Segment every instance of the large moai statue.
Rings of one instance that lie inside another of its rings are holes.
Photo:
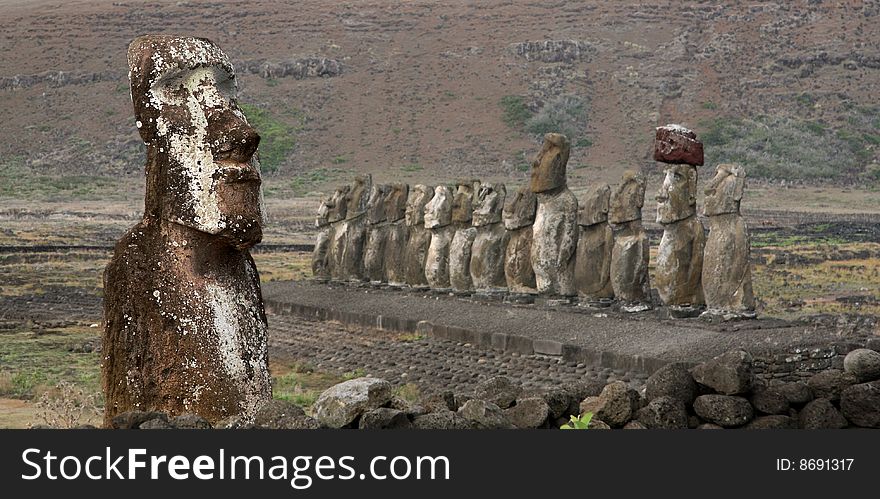
[[[355,177],[347,196],[347,207],[346,216],[341,228],[344,233],[344,243],[342,247],[342,252],[339,262],[341,279],[353,282],[360,282],[365,279],[363,259],[367,225],[366,220],[366,215],[371,187],[371,175],[360,175]]]
[[[174,415],[193,411],[214,422],[233,415],[251,418],[261,403],[272,398],[267,355],[267,327],[258,273],[248,250],[262,239],[263,215],[260,172],[256,153],[260,138],[236,103],[236,78],[228,57],[211,41],[199,38],[149,35],[134,39],[128,50],[130,88],[137,128],[147,147],[145,209],[143,219],[122,237],[104,274],[104,325],[102,370],[105,401],[105,426],[120,412],[158,410]]]
[[[615,294],[611,282],[611,260],[613,244],[613,235],[608,219],[609,206],[611,190],[608,184],[600,184],[590,189],[578,204],[578,216],[579,234],[577,248],[575,271],[575,282],[581,305],[588,306],[608,306]]]
[[[696,215],[697,175],[696,167],[703,164],[702,144],[698,141],[694,132],[674,124],[657,128],[654,158],[667,163],[663,182],[657,194],[657,222],[663,226],[664,230],[658,249],[655,273],[655,284],[662,302],[669,307],[670,315],[674,317],[687,317],[699,315],[704,304],[701,280],[705,235],[703,227]]]
[[[481,184],[479,180],[463,180],[456,183],[456,190],[453,196],[452,217],[452,223],[455,228],[455,232],[449,250],[449,270],[450,286],[455,294],[466,295],[472,291],[473,287],[470,271],[470,266],[472,251],[472,246],[478,230],[472,226],[473,212],[476,197]]]
[[[643,175],[632,172],[625,172],[621,183],[612,192],[609,205],[609,221],[612,225],[614,241],[612,252],[610,275],[615,297],[621,301],[621,310],[625,312],[638,312],[651,309],[650,291],[648,270],[649,264],[649,241],[641,221],[646,185]]]
[[[577,199],[568,189],[566,183],[566,168],[570,152],[570,144],[567,136],[556,133],[549,133],[544,136],[544,144],[532,164],[530,188],[537,196],[537,208],[533,231],[531,259],[536,279],[536,288],[538,293],[556,298],[572,297],[576,295],[574,283],[574,267],[578,235],[577,218]]]
[[[383,201],[387,225],[387,237],[385,243],[384,268],[385,272],[385,281],[394,287],[399,287],[404,285],[406,281],[405,262],[408,228],[405,222],[405,216],[409,191],[409,185],[402,184],[392,184],[389,192]]]
[[[508,235],[508,242],[504,255],[504,270],[506,282],[508,289],[508,300],[512,302],[531,302],[537,294],[535,276],[531,261],[531,254],[533,229],[537,208],[537,197],[531,190],[530,185],[523,185],[516,193],[506,198],[502,214],[502,221]]]
[[[455,227],[452,223],[453,189],[446,185],[440,185],[435,188],[433,197],[424,207],[424,226],[431,231],[431,238],[426,257],[424,272],[427,282],[431,289],[440,292],[447,292],[451,290],[449,271],[449,260],[450,248],[455,232]]]
[[[506,196],[506,188],[504,184],[500,183],[491,184],[483,182],[477,194],[477,200],[474,210],[472,223],[477,232],[473,243],[470,264],[471,277],[475,291],[485,295],[503,295],[507,290],[507,284],[505,274],[505,253],[508,243],[508,232],[502,222],[502,213]]]
[[[411,187],[408,195],[405,213],[405,222],[408,229],[406,249],[404,255],[404,268],[406,284],[415,288],[428,288],[428,283],[425,273],[428,251],[431,243],[432,233],[430,229],[426,227],[425,218],[425,208],[433,198],[435,189],[431,186],[421,184],[417,184]]]
[[[329,226],[328,239],[329,243],[327,259],[328,267],[328,272],[332,280],[342,280],[342,258],[344,254],[345,244],[345,222],[348,204],[348,196],[350,189],[349,185],[338,186],[332,195],[328,203],[328,220]]]
[[[312,258],[312,268],[313,278],[317,281],[326,282],[330,277],[329,258],[330,236],[330,225],[329,221],[330,207],[331,200],[329,198],[321,201],[317,214],[315,224],[318,231],[315,242]]]
[[[363,253],[363,268],[364,278],[377,285],[385,281],[385,251],[388,229],[385,205],[385,199],[391,190],[391,186],[386,184],[373,184],[370,190],[365,218],[366,226],[366,238]]]
[[[744,190],[746,173],[742,166],[721,164],[716,169],[715,175],[705,191],[704,213],[709,219],[709,235],[705,246],[702,276],[702,284],[708,310],[704,314],[710,317],[716,316],[726,319],[755,317],[755,301],[752,288],[749,257],[750,251],[750,240],[747,226],[740,212],[740,205]]]

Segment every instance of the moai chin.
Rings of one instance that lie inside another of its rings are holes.
[[[449,258],[450,246],[456,229],[452,223],[453,189],[446,185],[440,185],[435,188],[433,197],[424,207],[424,225],[431,233],[430,244],[426,256],[424,272],[427,282],[431,289],[440,292],[450,292],[449,267]]]
[[[449,277],[451,290],[459,295],[467,295],[472,291],[473,285],[470,272],[470,266],[472,251],[472,247],[477,231],[472,225],[473,213],[476,198],[481,184],[479,180],[463,180],[457,182],[452,205],[452,220],[455,230],[449,249]]]
[[[657,194],[657,220],[664,228],[657,255],[655,281],[661,301],[668,306],[670,315],[674,317],[685,317],[699,315],[704,305],[701,280],[705,236],[703,227],[696,216],[697,172],[696,166],[703,164],[703,147],[693,131],[678,125],[667,125],[657,128],[654,145],[654,158],[667,164],[664,180]]]
[[[345,221],[347,213],[348,201],[348,196],[350,189],[350,185],[342,185],[335,189],[328,202],[328,217],[329,229],[328,236],[329,246],[327,256],[328,273],[331,279],[337,280],[341,280],[342,276],[342,258],[344,254],[345,244]]]
[[[590,189],[579,203],[578,223],[579,229],[575,269],[575,283],[581,304],[587,306],[608,306],[614,295],[610,273],[613,242],[612,230],[608,220],[609,205],[611,190],[608,184],[599,184]]]
[[[366,215],[372,184],[371,175],[358,175],[350,186],[346,201],[347,207],[345,219],[342,223],[339,230],[343,232],[344,243],[342,245],[342,253],[339,258],[339,279],[351,282],[360,282],[364,280],[364,263],[363,259],[367,228]]]
[[[531,255],[533,228],[537,207],[537,199],[536,194],[532,192],[529,185],[524,185],[511,196],[506,197],[502,214],[502,221],[507,232],[508,242],[504,255],[504,268],[505,278],[509,293],[509,300],[515,302],[528,302],[533,301],[533,296],[537,293],[534,272],[531,261]]]
[[[330,227],[329,216],[331,208],[331,199],[328,198],[321,201],[317,214],[315,224],[318,231],[312,257],[312,269],[313,277],[316,281],[325,282],[330,278],[328,257],[330,244]]]
[[[532,237],[531,260],[536,279],[536,288],[539,294],[554,297],[572,297],[576,295],[574,280],[574,267],[578,234],[577,221],[577,201],[566,185],[566,167],[570,152],[570,144],[567,136],[557,133],[549,133],[544,136],[542,148],[533,161],[530,188],[537,196],[537,208]]]
[[[409,185],[402,184],[392,184],[389,192],[383,201],[388,228],[384,259],[385,281],[396,288],[405,284],[406,280],[405,268],[408,227],[405,222],[405,215],[409,190]]]
[[[752,288],[749,258],[750,250],[750,240],[747,226],[740,212],[740,203],[744,192],[746,172],[741,166],[722,164],[716,168],[716,173],[705,191],[704,213],[709,219],[709,233],[705,247],[702,275],[702,284],[708,310],[704,314],[711,316],[719,316],[723,319],[755,317],[755,301]]]
[[[410,188],[407,200],[405,214],[405,223],[408,229],[404,263],[405,281],[407,285],[417,288],[426,288],[428,284],[425,273],[428,252],[432,236],[432,231],[425,226],[425,208],[434,196],[434,187],[421,184],[416,184]]]
[[[472,223],[476,231],[476,236],[473,243],[470,265],[470,272],[474,288],[478,293],[497,295],[503,294],[507,289],[507,284],[505,274],[505,251],[508,245],[508,232],[502,222],[502,215],[506,194],[506,186],[501,183],[491,184],[483,183],[477,194],[477,200],[474,210]]]
[[[363,270],[365,278],[375,285],[381,284],[385,279],[385,250],[389,227],[387,221],[385,199],[391,190],[391,186],[386,184],[373,184],[368,197],[366,213],[366,237],[363,252]]]
[[[261,403],[272,398],[267,355],[267,327],[257,270],[248,250],[262,239],[263,215],[259,167],[256,154],[259,137],[237,105],[235,75],[227,56],[211,41],[199,38],[150,35],[134,39],[128,50],[130,88],[137,128],[147,147],[145,208],[144,219],[122,237],[104,274],[104,322],[102,371],[105,400],[104,424],[109,426],[114,416],[129,410],[162,411],[172,415],[193,411],[213,422],[236,414],[249,419]]]
[[[621,310],[625,312],[639,312],[651,309],[648,269],[649,263],[649,241],[641,221],[641,211],[644,201],[646,182],[642,175],[632,172],[625,172],[621,182],[611,193],[609,204],[609,217],[607,221],[611,222],[614,241],[611,258],[610,278],[615,297],[622,302]]]

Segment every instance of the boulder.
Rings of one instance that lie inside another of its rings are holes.
[[[638,394],[621,381],[616,381],[605,386],[598,398],[598,401],[594,415],[607,424],[613,427],[621,427],[632,418],[634,406],[634,404],[638,404]]]
[[[858,379],[854,376],[837,369],[829,369],[816,374],[808,380],[808,385],[811,389],[815,398],[825,398],[832,402],[839,401],[841,392],[846,388],[859,382]]]
[[[467,402],[459,409],[458,413],[463,417],[473,422],[478,429],[509,429],[513,427],[506,414],[496,404],[479,399],[472,399]]]
[[[162,412],[154,411],[144,412],[146,411],[127,411],[116,415],[112,418],[111,425],[112,429],[137,429],[141,424],[154,419],[161,419],[167,422],[168,418],[166,414]]]
[[[601,420],[594,417],[588,425],[588,429],[593,430],[610,430],[611,428],[610,426]]]
[[[726,395],[711,394],[697,397],[694,403],[694,409],[697,415],[706,421],[714,423],[724,427],[734,427],[741,426],[749,422],[754,417],[754,410],[746,398]]]
[[[852,375],[862,383],[880,379],[880,352],[863,348],[851,351],[844,357],[844,371]]]
[[[549,389],[540,395],[548,407],[551,419],[556,419],[571,414],[568,409],[572,406],[573,399],[572,395],[565,389],[555,387]]]
[[[438,429],[442,430],[455,429],[474,429],[476,425],[456,412],[450,411],[439,411],[415,417],[411,426],[415,429]]]
[[[711,423],[705,423],[700,425],[695,429],[704,430],[721,430],[725,429],[721,426]]]
[[[797,429],[797,421],[792,417],[784,415],[769,415],[767,416],[760,416],[753,420],[744,427],[746,429]]]
[[[405,411],[389,408],[377,408],[364,413],[360,419],[358,429],[408,429],[413,427]]]
[[[646,382],[645,397],[649,402],[659,397],[669,396],[680,400],[687,405],[692,404],[696,396],[696,383],[693,377],[688,370],[686,365],[678,363],[671,363],[662,367],[649,376]]]
[[[365,377],[350,380],[336,385],[323,392],[314,404],[314,413],[317,419],[322,425],[332,428],[339,428],[349,425],[356,420],[358,416],[369,410],[383,406],[392,399],[392,385],[387,381],[376,378]]]
[[[305,414],[302,408],[288,401],[272,399],[262,402],[257,408],[254,418],[253,424],[255,428],[268,429],[279,429],[284,428],[290,424],[294,424],[293,419],[305,417]]]
[[[504,411],[507,418],[516,428],[526,429],[539,428],[544,427],[550,413],[550,408],[543,398],[535,397],[528,397],[530,398],[518,399],[514,406]]]
[[[771,387],[764,387],[755,390],[749,400],[754,408],[759,412],[770,415],[774,415],[787,414],[789,410],[790,406],[788,399],[780,392],[776,389]]]
[[[880,381],[871,382],[853,385],[843,390],[840,403],[841,410],[846,419],[856,426],[874,428],[880,428]]]
[[[171,426],[178,429],[211,429],[212,427],[211,423],[204,418],[196,414],[190,413],[185,413],[172,418],[170,421]]]
[[[754,376],[752,364],[752,357],[749,353],[742,350],[735,350],[723,354],[693,368],[691,372],[696,382],[713,389],[720,394],[733,395],[747,393],[751,388],[754,381]]]
[[[505,409],[511,406],[520,394],[522,390],[521,386],[517,385],[508,378],[503,376],[495,376],[479,383],[475,389],[474,398],[490,402],[496,405],[500,408]]]
[[[637,420],[647,428],[656,429],[688,429],[688,416],[684,401],[679,398],[665,395],[653,399],[643,408],[638,411],[637,416]]]
[[[799,426],[803,429],[839,429],[847,426],[847,421],[841,413],[834,407],[829,399],[825,398],[817,398],[806,405],[799,413]]]
[[[139,425],[138,429],[146,430],[149,429],[170,429],[174,428],[169,424],[168,419],[156,418],[145,422]]]
[[[813,399],[812,389],[805,383],[799,382],[782,382],[778,383],[771,383],[771,387],[783,395],[791,405],[795,405],[799,406],[807,403]]]
[[[629,422],[622,428],[625,430],[634,430],[649,429],[643,424],[637,420],[633,420]]]

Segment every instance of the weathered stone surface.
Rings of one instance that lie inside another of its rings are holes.
[[[562,388],[556,387],[549,389],[540,395],[547,404],[550,416],[554,420],[570,414],[569,409],[571,406],[574,399],[568,391]]]
[[[704,251],[702,278],[703,292],[708,309],[707,313],[720,313],[752,315],[756,307],[752,287],[749,257],[750,251],[750,242],[748,230],[744,220],[740,215],[740,206],[745,184],[745,170],[739,166],[721,164],[716,169],[716,174],[705,191],[704,212],[709,222],[709,231]]]
[[[645,303],[650,301],[648,269],[650,248],[648,238],[641,222],[641,209],[643,205],[646,185],[645,180],[641,175],[628,172],[623,175],[622,183],[611,193],[609,216],[609,221],[612,225],[614,243],[612,249],[610,273],[612,287],[617,298],[628,303]]]
[[[632,420],[623,426],[624,431],[625,430],[640,430],[649,429],[644,424],[637,420]]]
[[[799,382],[782,382],[778,383],[771,383],[771,387],[773,388],[783,395],[791,405],[802,405],[807,403],[813,399],[812,389],[805,383]]]
[[[330,225],[329,221],[330,205],[331,199],[323,199],[320,205],[317,214],[315,224],[318,229],[313,252],[311,265],[313,276],[318,279],[330,279],[329,259],[330,237]]]
[[[104,274],[104,302],[103,371],[105,402],[104,424],[109,427],[115,415],[130,410],[158,410],[174,415],[193,411],[213,422],[234,414],[252,415],[258,403],[271,396],[267,356],[267,328],[257,270],[247,250],[261,240],[263,220],[259,167],[255,158],[259,137],[236,104],[234,71],[225,54],[212,42],[199,38],[147,35],[132,41],[128,53],[131,94],[136,122],[147,149],[145,210],[143,220],[122,237]]]
[[[286,428],[292,425],[297,425],[297,420],[301,419],[306,417],[303,409],[290,402],[279,400],[267,400],[258,407],[253,420],[254,427],[265,429],[279,429]]]
[[[384,282],[385,276],[386,242],[388,238],[388,225],[384,200],[391,191],[391,186],[386,184],[373,184],[369,194],[366,213],[366,238],[363,253],[363,266],[364,278],[372,282]]]
[[[679,125],[670,124],[662,127],[657,127],[654,144],[654,160],[667,163],[700,166],[704,164],[703,144],[697,138],[694,132]]]
[[[811,377],[807,383],[812,391],[815,398],[824,398],[834,402],[840,400],[841,392],[846,388],[859,382],[858,379],[852,375],[836,369],[829,369],[818,373]]]
[[[453,429],[475,429],[476,425],[471,421],[462,416],[456,412],[450,411],[440,411],[418,416],[414,419],[412,425],[414,429],[438,429],[442,430]]]
[[[588,429],[593,430],[608,430],[613,429],[608,424],[604,422],[600,419],[596,417],[593,417],[588,425]]]
[[[455,233],[455,227],[451,225],[452,203],[452,189],[445,185],[436,186],[433,198],[425,206],[425,227],[431,231],[431,238],[426,257],[424,272],[428,285],[434,289],[444,289],[450,287],[449,276],[449,255],[451,243]]]
[[[633,397],[631,391],[623,381],[616,381],[605,386],[598,398],[598,403],[594,415],[612,427],[621,427],[632,418],[633,412]]]
[[[394,286],[400,286],[406,283],[406,254],[409,228],[405,224],[403,219],[388,223],[387,230],[387,237],[386,241],[384,266],[385,272],[385,281]],[[425,233],[427,233],[424,228],[420,228]]]
[[[774,388],[770,387],[763,387],[765,388],[756,389],[749,399],[754,408],[759,412],[770,415],[775,415],[788,414],[790,407],[789,402],[785,395]]]
[[[723,354],[708,361],[700,364],[691,369],[691,373],[697,382],[714,390],[721,394],[732,395],[747,393],[751,388],[754,381],[753,360],[750,354],[742,350],[734,350]]]
[[[724,427],[711,423],[705,423],[700,425],[695,429],[704,430],[722,430],[725,428]]]
[[[537,197],[527,186],[523,186],[513,195],[506,198],[502,216],[503,223],[508,232],[508,242],[504,258],[504,268],[506,283],[511,293],[536,293],[535,275],[531,262],[531,253],[533,226],[537,208]]]
[[[383,379],[365,377],[353,379],[333,386],[322,393],[314,404],[314,413],[316,418],[321,424],[331,428],[340,428],[350,424],[366,411],[380,407],[386,404],[392,397],[392,385]]]
[[[348,195],[350,189],[350,185],[344,185],[337,188],[334,192],[328,203],[328,219],[329,225],[328,240],[327,263],[330,276],[334,279],[340,279],[342,274],[342,264],[341,262],[344,251],[345,241],[345,226],[344,222],[347,212]]]
[[[344,243],[339,261],[340,269],[339,275],[341,279],[359,281],[364,278],[364,254],[367,232],[367,211],[372,185],[372,179],[370,175],[360,175],[355,177],[348,194],[346,217],[339,228],[343,231]]]
[[[161,419],[167,422],[168,418],[165,413],[157,411],[128,411],[119,413],[112,418],[111,423],[108,427],[115,429],[137,429],[141,424],[154,419]]]
[[[863,427],[876,428],[880,428],[880,381],[872,381],[874,382],[863,383],[850,386],[844,389],[841,394],[840,406],[843,414],[852,424]]]
[[[517,428],[526,429],[540,428],[544,427],[550,413],[550,408],[543,398],[537,397],[526,398],[518,399],[513,407],[509,408],[504,411],[508,420]]]
[[[637,420],[648,428],[655,429],[684,429],[688,428],[688,416],[685,404],[680,398],[663,395],[655,398],[637,412]]]
[[[146,430],[165,429],[171,429],[173,428],[169,422],[165,419],[155,418],[157,419],[152,419],[143,423],[138,426],[138,429]]]
[[[212,427],[211,423],[204,418],[196,414],[190,413],[185,413],[174,417],[168,423],[173,427],[179,429],[211,429]]]
[[[754,419],[743,428],[747,429],[793,429],[797,428],[797,421],[792,417],[784,415],[770,415],[766,416],[761,416]]]
[[[507,289],[506,277],[504,272],[505,262],[505,253],[508,243],[508,232],[501,221],[506,194],[505,184],[483,184],[478,191],[477,200],[474,211],[473,224],[477,231],[472,247],[470,265],[470,271],[474,289],[482,292],[502,291]]]
[[[359,421],[358,429],[408,429],[412,427],[411,423],[405,412],[397,409],[387,408],[377,408],[364,413]]]
[[[873,381],[880,379],[880,352],[864,348],[851,351],[844,357],[844,371],[852,375],[861,382]]]
[[[754,411],[748,400],[742,397],[723,395],[711,394],[698,396],[694,402],[694,410],[696,414],[705,420],[719,425],[723,427],[734,427],[741,426],[749,422],[754,417]]]
[[[704,246],[706,238],[703,227],[696,215],[697,173],[696,168],[686,165],[674,165],[666,168],[664,180],[657,194],[657,222],[663,225],[664,230],[657,252],[654,283],[664,304],[668,306],[701,306],[704,302],[701,282]]]
[[[468,292],[473,290],[473,284],[470,267],[472,256],[472,250],[473,244],[477,235],[477,229],[469,226],[468,227],[456,229],[449,247],[449,277],[450,287],[457,292]]]
[[[428,284],[425,274],[426,262],[432,234],[425,226],[424,214],[426,205],[432,200],[435,189],[429,185],[417,184],[410,189],[407,200],[405,214],[405,223],[408,228],[407,241],[404,253],[404,263],[405,283],[414,286],[427,286]]]
[[[847,427],[847,421],[841,413],[832,405],[831,401],[825,398],[817,398],[806,405],[799,413],[799,427],[803,429],[838,429]]]
[[[477,428],[484,429],[509,429],[514,428],[504,411],[495,404],[481,399],[472,399],[463,404],[458,412],[461,416],[473,422]]]
[[[585,197],[578,201],[578,217],[579,233],[577,247],[574,279],[578,295],[584,300],[596,300],[614,297],[610,274],[613,237],[611,226],[607,223],[611,188],[606,184],[599,184],[588,191]]]
[[[543,147],[533,162],[531,189],[537,194],[537,207],[532,236],[531,263],[535,276],[537,293],[549,295],[573,296],[577,293],[574,284],[574,267],[578,237],[577,216],[577,199],[566,187],[565,169],[570,152],[570,143],[565,135],[550,133],[545,135]]]
[[[672,397],[681,401],[686,405],[691,405],[695,399],[697,387],[694,379],[686,365],[677,363],[671,363],[662,367],[649,376],[646,382],[646,388],[645,395],[646,399],[650,401],[656,398],[666,396]]]
[[[495,376],[479,383],[474,392],[474,398],[484,400],[492,403],[503,409],[510,407],[521,393],[522,389],[520,385],[516,384],[508,378],[504,376]]]

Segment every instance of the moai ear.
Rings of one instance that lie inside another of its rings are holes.
[[[646,188],[646,182],[645,178],[641,175],[637,174],[635,177],[635,181],[637,184],[637,207],[642,208],[644,204],[644,200]]]
[[[737,202],[741,201],[744,193],[746,172],[743,167],[738,166],[732,169],[736,179],[734,188],[733,197]]]

